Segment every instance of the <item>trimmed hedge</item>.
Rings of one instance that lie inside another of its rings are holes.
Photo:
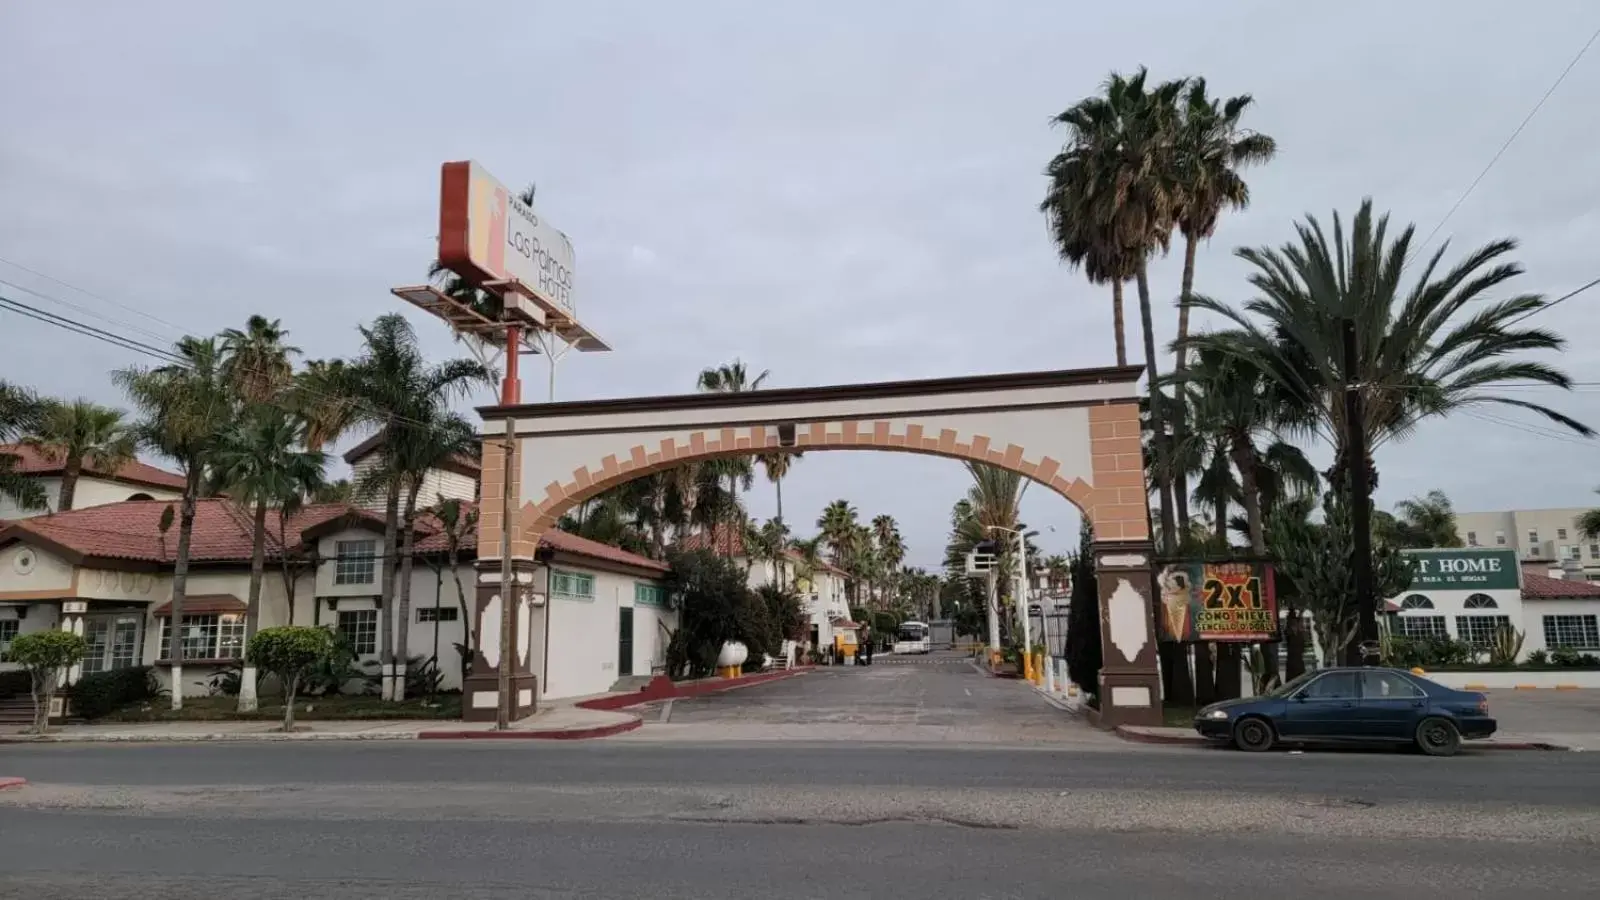
[[[67,689],[73,715],[85,719],[97,719],[130,704],[156,699],[162,692],[150,667],[132,667],[85,675]]]

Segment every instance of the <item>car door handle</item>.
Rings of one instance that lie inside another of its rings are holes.
[[[1414,708],[1423,708],[1425,705],[1424,701],[1417,700],[1419,701],[1413,701],[1411,705]]]
[[[1341,708],[1353,708],[1354,704],[1352,701],[1346,701],[1341,703]]]

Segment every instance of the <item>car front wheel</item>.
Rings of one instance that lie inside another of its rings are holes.
[[[1426,755],[1446,757],[1455,755],[1460,748],[1461,740],[1460,733],[1454,724],[1447,719],[1436,717],[1425,718],[1418,726],[1415,737],[1416,746]]]
[[[1240,750],[1250,752],[1263,752],[1271,749],[1276,739],[1271,725],[1263,719],[1256,717],[1247,717],[1236,722],[1233,728],[1233,745]]]

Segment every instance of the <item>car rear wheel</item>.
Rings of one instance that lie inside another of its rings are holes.
[[[1275,735],[1271,724],[1259,717],[1246,717],[1237,721],[1233,728],[1233,744],[1237,749],[1248,752],[1263,752],[1271,749],[1275,741]]]
[[[1446,757],[1455,755],[1461,747],[1461,736],[1455,725],[1447,719],[1436,717],[1425,718],[1418,726],[1415,737],[1416,746],[1426,755]]]

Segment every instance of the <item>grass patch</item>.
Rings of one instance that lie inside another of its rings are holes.
[[[1163,724],[1168,727],[1193,728],[1194,718],[1197,708],[1189,706],[1163,705]]]
[[[346,695],[302,698],[297,701],[296,721],[336,720],[365,720],[460,719],[462,697],[458,694],[438,695],[431,702],[417,697],[393,704],[371,695]],[[282,696],[260,696],[258,709],[251,713],[237,713],[237,698],[224,696],[185,698],[182,710],[171,710],[169,700],[161,699],[119,709],[95,721],[99,723],[130,722],[245,721],[277,721],[283,718],[284,709]]]

